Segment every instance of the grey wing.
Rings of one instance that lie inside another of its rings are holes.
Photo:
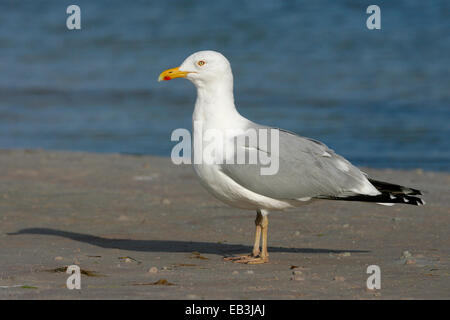
[[[268,166],[263,164],[259,161],[255,164],[221,164],[221,171],[246,188],[259,194],[278,199],[287,199],[341,197],[359,194],[375,195],[379,194],[378,190],[369,182],[364,173],[342,157],[336,154],[324,144],[318,141],[298,136],[290,132],[274,128],[259,126],[252,129],[279,130],[278,171],[274,174],[263,174],[261,169]],[[257,153],[259,157],[264,156],[272,160],[270,165],[276,166],[277,154],[273,139],[268,138],[268,143],[254,142],[243,139],[235,139],[236,151],[245,152],[248,157],[253,153]]]

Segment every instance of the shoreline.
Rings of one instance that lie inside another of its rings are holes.
[[[170,159],[170,157],[168,156],[153,154],[138,153],[120,152],[95,152],[80,150],[53,149],[35,148],[0,148],[0,156],[2,153],[15,152],[25,152],[30,153],[37,152],[60,153],[86,154],[109,155],[117,155],[135,157],[150,157],[166,159]],[[375,171],[389,170],[403,172],[415,171],[424,172],[432,172],[437,173],[450,174],[450,170],[443,169],[441,170],[436,170],[419,167],[403,168],[389,167],[361,166],[353,163],[351,159],[342,155],[343,154],[337,153],[350,161],[354,165],[362,170],[377,170]]]
[[[269,249],[270,263],[263,265],[241,265],[222,261],[224,255],[250,252],[254,234],[254,213],[229,207],[209,195],[198,182],[190,165],[173,166],[169,158],[155,156],[63,151],[47,151],[40,149],[2,149],[0,153],[0,240],[0,299],[134,299],[446,299],[450,298],[450,196],[448,192],[450,173],[440,171],[379,169],[363,168],[372,178],[421,189],[427,205],[418,207],[405,205],[388,207],[362,203],[345,203],[334,201],[318,201],[303,207],[270,214]],[[72,264],[102,276],[82,276],[80,292],[64,288],[67,275],[63,272],[48,272]],[[367,290],[366,285],[366,267],[374,264],[380,266],[382,277],[381,290]],[[174,286],[146,285],[165,279]]]

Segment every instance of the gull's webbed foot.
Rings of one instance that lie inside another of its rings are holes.
[[[226,261],[230,261],[234,263],[249,264],[261,264],[269,262],[269,260],[268,256],[264,257],[260,256],[261,255],[255,256],[251,254],[250,254],[248,255],[239,256],[233,257],[225,257],[224,260]]]
[[[257,256],[258,257],[253,257],[250,259],[241,263],[250,264],[261,264],[268,263],[269,261],[268,255],[267,257]]]
[[[228,257],[224,257],[223,260],[225,261],[229,261],[237,263],[245,263],[243,262],[251,259],[255,257],[251,254],[247,254],[249,255],[232,256]]]

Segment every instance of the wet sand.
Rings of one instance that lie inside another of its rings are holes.
[[[342,299],[450,299],[450,197],[449,193],[450,177],[449,173],[364,169],[374,178],[422,189],[427,205],[421,207],[402,205],[390,207],[354,202],[317,201],[309,205],[284,212],[273,212],[269,218],[269,245],[270,263],[262,265],[245,265],[222,261],[224,256],[250,252],[253,239],[255,213],[229,207],[212,197],[201,187],[190,166],[174,166],[168,158],[33,150],[1,150],[0,158],[0,299]],[[67,290],[64,267],[77,263],[85,272],[81,277],[81,290]],[[368,265],[378,265],[381,270],[381,290],[368,290],[366,286]]]

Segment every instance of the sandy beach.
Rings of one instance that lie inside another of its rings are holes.
[[[175,166],[169,159],[160,157],[31,150],[1,150],[0,158],[0,299],[343,299],[450,299],[450,174],[442,172],[383,170],[363,169],[374,178],[417,188],[423,191],[427,206],[398,205],[390,207],[354,202],[317,201],[307,206],[283,212],[275,212],[270,215],[269,238],[270,263],[262,265],[243,265],[223,261],[223,256],[250,252],[254,234],[255,213],[228,207],[209,195],[198,182],[190,166]],[[81,290],[67,290],[64,268],[72,263],[82,268]],[[366,286],[368,265],[378,265],[381,270],[381,290],[368,290]]]

